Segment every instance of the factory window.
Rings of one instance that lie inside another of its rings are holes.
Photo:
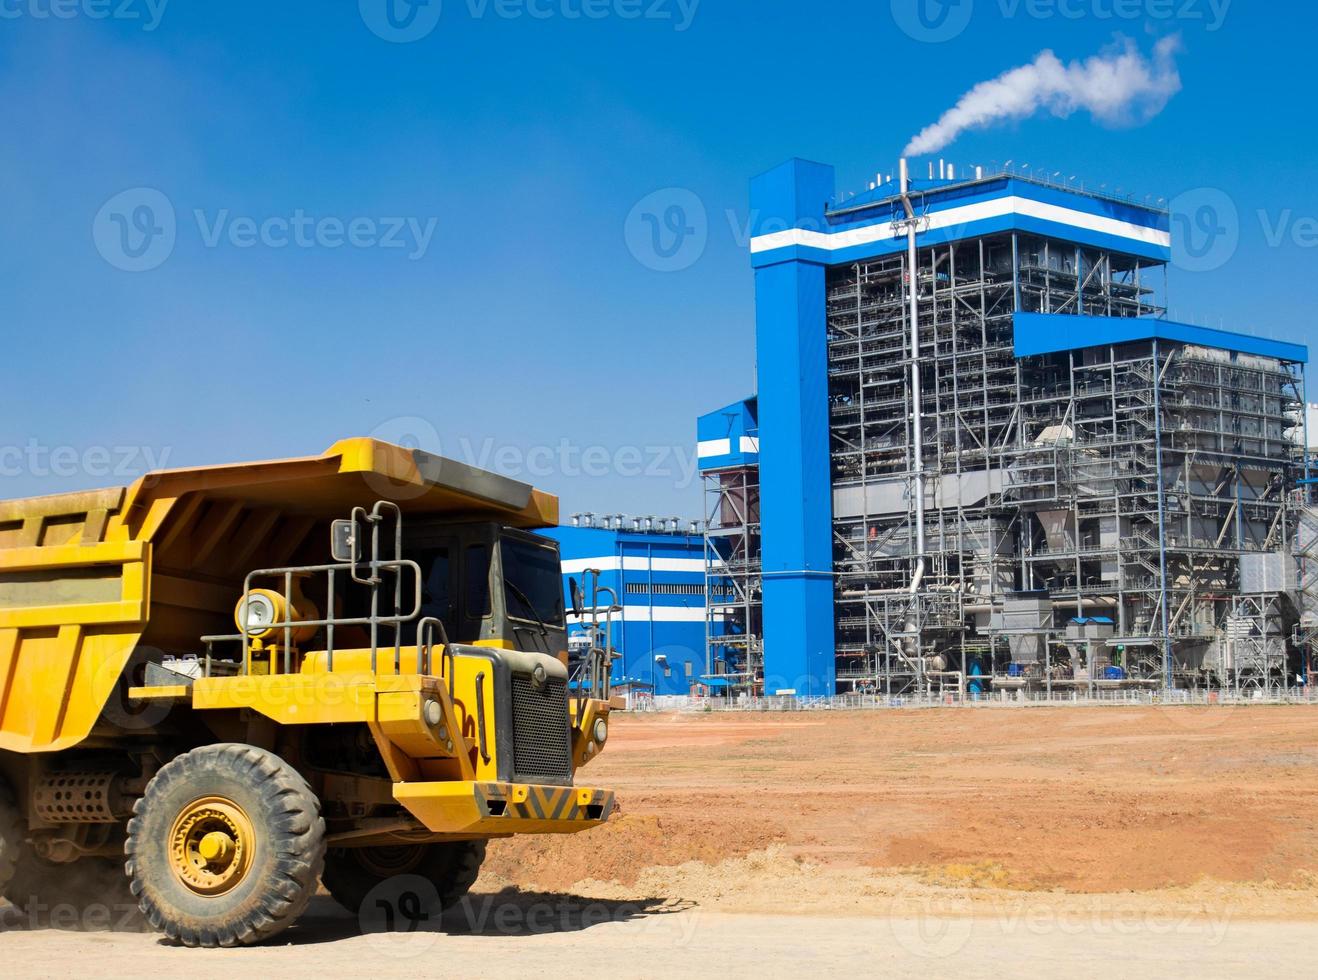
[[[648,593],[648,591],[646,583],[628,582],[625,586],[626,593],[635,595]]]
[[[670,583],[657,583],[653,587],[654,594],[669,595],[702,595],[705,591],[703,583],[680,584]]]
[[[684,673],[687,678],[691,678],[693,675],[693,663],[690,661],[684,661]]]

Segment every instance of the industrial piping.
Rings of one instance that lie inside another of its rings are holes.
[[[917,592],[925,572],[925,496],[923,462],[922,403],[919,350],[916,219],[910,196],[910,183],[908,161],[904,157],[899,162],[900,194],[906,217],[907,235],[907,267],[910,331],[914,483],[917,561],[910,585],[911,595]]]

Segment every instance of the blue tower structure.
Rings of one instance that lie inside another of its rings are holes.
[[[1164,309],[1173,230],[1167,209],[1010,172],[960,176],[942,165],[926,179],[878,179],[859,195],[838,195],[833,167],[797,158],[751,180],[758,378],[757,396],[698,419],[699,458],[714,500],[706,564],[729,615],[709,635],[707,670],[758,692],[819,696],[847,690],[967,692],[973,662],[977,686],[1084,686],[1119,677],[1121,686],[1277,683],[1287,675],[1287,634],[1296,615],[1278,586],[1256,603],[1247,591],[1272,576],[1289,550],[1297,438],[1304,416],[1303,345],[1177,322]],[[1056,642],[1059,625],[1072,619],[1112,620],[1112,644]],[[1247,665],[1230,651],[1228,621],[1251,616],[1264,640]],[[748,601],[725,594],[744,569]]]

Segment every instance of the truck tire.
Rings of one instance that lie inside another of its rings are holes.
[[[464,897],[477,879],[486,851],[486,840],[475,840],[376,847],[336,848],[327,852],[322,883],[334,899],[350,913],[360,914],[364,902],[373,889],[391,878],[412,875],[428,880],[435,886],[435,895],[427,897],[419,911],[428,916],[437,917]]]
[[[250,945],[268,939],[292,924],[306,909],[325,861],[325,827],[318,799],[300,774],[276,754],[247,744],[225,743],[202,747],[175,758],[157,773],[134,808],[125,847],[132,892],[149,924],[172,940],[189,947]]]

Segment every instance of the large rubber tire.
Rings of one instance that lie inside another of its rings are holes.
[[[231,743],[201,747],[171,761],[150,781],[130,820],[125,848],[132,891],[149,925],[187,947],[248,945],[264,941],[290,926],[304,911],[323,868],[325,827],[318,799],[301,775],[277,755],[250,745]],[[215,834],[230,838],[221,859],[202,859],[196,843]]]
[[[429,917],[437,917],[464,897],[476,881],[486,854],[486,841],[477,840],[377,847],[331,849],[326,856],[323,884],[335,900],[349,912],[358,915],[368,895],[378,886],[392,878],[404,876],[416,876],[432,882],[435,889],[434,895],[427,895],[419,911]]]

